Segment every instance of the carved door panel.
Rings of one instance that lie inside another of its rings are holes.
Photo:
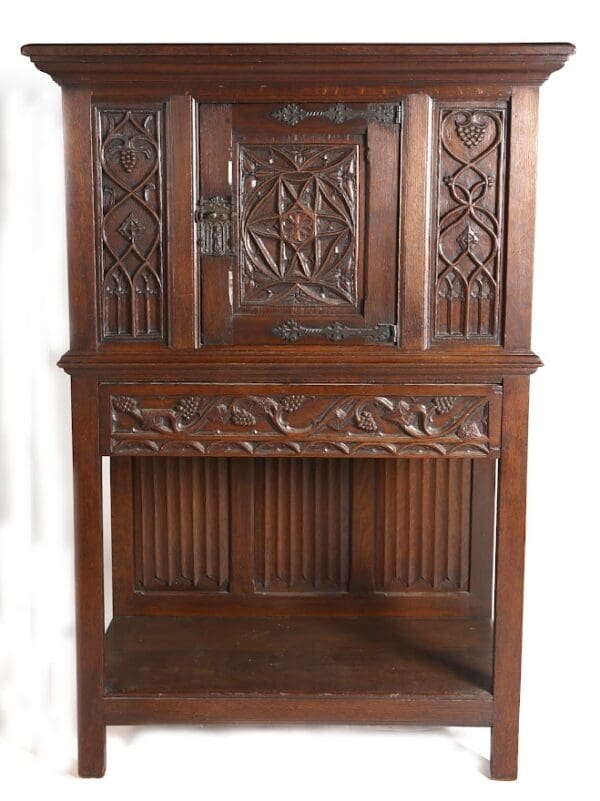
[[[204,344],[254,343],[258,344],[395,343],[398,301],[397,285],[399,152],[399,106],[391,104],[208,105],[199,108],[200,200],[198,210],[198,245],[200,253],[201,329]]]

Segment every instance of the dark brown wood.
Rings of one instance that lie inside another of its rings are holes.
[[[493,385],[454,385],[362,386],[359,394],[354,386],[337,386],[333,395],[331,385],[287,385],[285,394],[280,393],[281,387],[265,385],[161,385],[159,396],[156,385],[138,384],[134,395],[126,394],[128,385],[103,386],[103,453],[107,455],[204,455],[271,456],[394,457],[424,458],[432,455],[464,458],[496,456],[499,452],[501,388]]]
[[[130,573],[130,584],[140,591],[189,590],[220,592],[229,589],[229,549],[230,533],[229,460],[221,459],[188,460],[175,457],[171,459],[148,460],[132,459],[133,484],[131,488],[133,503],[128,498],[128,505],[134,509],[132,524],[134,548],[129,550],[135,552],[135,582]]]
[[[509,92],[512,86],[520,84],[539,85],[553,72],[561,68],[576,48],[570,43],[507,44],[395,44],[383,45],[337,44],[315,45],[291,44],[257,45],[234,44],[128,45],[55,45],[33,44],[24,46],[21,53],[30,57],[37,67],[65,86],[81,84],[109,87],[114,91],[133,86],[194,88],[205,102],[239,101],[249,97],[289,101],[292,93],[295,98],[319,100],[328,96],[335,99],[376,100],[417,88],[460,96],[460,85],[475,93],[483,84],[490,85],[497,91]]]
[[[370,460],[361,460],[354,463],[352,472],[351,543],[351,566],[350,585],[353,595],[360,597],[373,593],[374,588],[374,558],[375,550],[374,546],[375,506],[377,494],[375,482],[375,464]]]
[[[197,192],[195,171],[188,166],[193,163],[197,132],[195,124],[196,119],[194,102],[191,97],[177,95],[171,98],[168,108],[168,136],[170,147],[168,153],[167,173],[168,209],[167,249],[169,286],[171,302],[167,309],[170,322],[169,343],[175,348],[193,348],[197,346],[202,322],[199,307],[197,257],[193,216],[188,212],[194,203]]]
[[[400,249],[401,253],[400,276],[401,285],[400,300],[402,307],[400,311],[401,329],[400,343],[403,349],[424,350],[427,346],[430,321],[427,293],[428,285],[430,206],[431,114],[432,116],[431,99],[427,94],[412,94],[407,96],[404,105],[403,124],[402,181]]]
[[[490,617],[492,612],[492,599],[494,552],[495,503],[497,462],[488,460],[477,460],[472,463],[470,544],[471,551],[470,564],[469,589],[473,607],[481,616]]]
[[[126,104],[94,104],[94,159],[96,175],[96,192],[95,226],[97,239],[98,307],[98,325],[101,342],[128,342],[135,340],[164,342],[166,338],[167,266],[165,239],[165,194],[164,163],[165,159],[164,104],[131,102]]]
[[[349,526],[350,465],[347,460],[318,459],[314,460],[299,460],[266,459],[258,461],[255,466],[254,577],[254,591],[261,593],[287,593],[302,594],[306,592],[326,593],[347,591],[349,567]]]
[[[78,768],[80,777],[93,777],[103,775],[105,768],[106,734],[103,716],[104,670],[104,610],[102,485],[101,462],[98,438],[98,387],[95,378],[73,378],[72,383],[73,480],[74,501],[77,674],[78,749]]]
[[[135,553],[134,530],[134,519],[142,517],[141,498],[134,498],[133,468],[134,462],[132,458],[110,459],[111,536],[113,608],[114,615],[127,614],[127,602],[135,586],[136,561],[140,557]]]
[[[229,181],[229,163],[231,156],[231,106],[221,104],[202,104],[199,108],[198,117],[199,137],[200,197],[206,199],[214,197],[229,197],[231,192]],[[201,272],[200,286],[202,315],[201,341],[207,344],[218,344],[230,341],[231,329],[232,300],[230,290],[230,256],[215,256],[203,254],[200,256]]]
[[[390,593],[407,592],[468,591],[471,564],[470,545],[471,510],[470,502],[473,462],[466,460],[388,460],[378,463],[375,484],[380,497],[375,505],[374,541],[376,573],[375,591]]]
[[[506,403],[503,413],[502,435],[503,439],[503,457],[500,462],[498,493],[498,525],[496,551],[496,570],[493,680],[494,694],[494,715],[492,729],[491,774],[494,779],[516,779],[517,769],[522,633],[523,588],[524,570],[526,507],[527,433],[529,390],[527,377],[505,381]]]
[[[432,217],[431,256],[431,341],[434,346],[455,347],[463,342],[498,343],[502,340],[504,312],[504,192],[507,115],[505,103],[490,104],[463,101],[459,104],[444,102],[435,104],[434,117],[435,139],[435,178],[436,194]]]
[[[506,276],[506,294],[507,298],[506,317],[505,347],[509,349],[528,348],[531,340],[531,315],[535,222],[535,188],[537,145],[538,89],[529,87],[516,87],[511,98],[511,123],[507,218],[507,262],[511,267]]]
[[[464,696],[404,697],[398,695],[369,697],[352,694],[340,699],[330,696],[317,698],[289,697],[250,698],[224,697],[202,697],[178,698],[162,694],[149,697],[106,696],[104,706],[106,724],[127,725],[170,723],[175,724],[270,723],[277,724],[312,723],[395,724],[449,726],[489,726],[491,714],[491,700],[487,698],[474,698]]]
[[[230,512],[232,529],[230,534],[231,548],[231,593],[230,597],[250,595],[254,592],[254,522],[257,512],[255,508],[256,494],[254,490],[255,478],[255,465],[253,460],[231,459],[230,472],[231,477],[230,488],[230,496],[232,500]],[[167,612],[169,603],[162,609]],[[215,605],[214,610],[218,611],[220,605]]]
[[[317,698],[324,695],[376,697],[396,694],[406,697],[458,697],[484,700],[490,697],[491,681],[492,629],[490,621],[425,621],[375,617],[353,618],[285,618],[191,617],[181,618],[132,616],[112,619],[106,638],[106,693],[111,696],[150,696],[160,692],[170,696],[268,696],[288,695]]]
[[[80,775],[103,774],[106,723],[201,722],[372,722],[492,726],[492,777],[516,777],[524,547],[528,380],[542,362],[530,349],[538,86],[575,51],[568,43],[447,45],[27,45],[22,52],[64,88],[71,348],[59,363],[72,377],[76,558]],[[101,455],[111,458],[113,621],[105,636],[103,603]]]
[[[297,610],[303,614],[360,615],[378,614],[472,616],[490,613],[494,471],[489,460],[412,460],[266,459],[257,460],[163,457],[152,459],[121,457],[112,460],[113,577],[116,614],[149,613],[203,614],[285,615]],[[333,593],[344,599],[334,606],[329,602]]]
[[[200,205],[231,203],[232,218],[225,248],[219,241],[217,253],[203,253],[202,299],[204,311],[203,341],[211,344],[284,342],[289,324],[304,327],[298,341],[305,341],[307,327],[317,343],[327,342],[327,326],[339,322],[354,334],[342,341],[345,346],[380,325],[395,325],[397,316],[395,281],[397,261],[399,125],[395,117],[401,107],[392,104],[379,106],[380,113],[361,103],[351,107],[244,104],[233,106],[200,105]],[[218,219],[211,224],[209,215],[205,215],[205,240],[222,236],[223,223]],[[215,250],[211,241],[203,244],[204,251]],[[331,118],[331,110],[338,110],[341,118]],[[387,339],[392,345],[397,335],[391,334]]]
[[[95,286],[97,271],[95,259],[94,224],[94,199],[92,145],[91,92],[86,89],[68,89],[63,92],[67,235],[69,258],[70,347],[93,351],[97,343],[97,294],[89,288]]]

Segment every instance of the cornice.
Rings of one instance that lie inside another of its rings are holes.
[[[500,44],[336,44],[324,45],[302,44],[247,45],[221,44],[150,44],[140,45],[28,44],[20,51],[32,60],[36,67],[64,86],[85,86],[90,88],[125,87],[134,83],[152,87],[166,87],[202,91],[218,83],[220,91],[237,87],[259,87],[266,98],[293,83],[300,95],[322,86],[332,89],[374,88],[373,96],[380,96],[393,89],[425,89],[429,86],[442,84],[539,85],[553,72],[562,67],[575,48],[569,43]]]

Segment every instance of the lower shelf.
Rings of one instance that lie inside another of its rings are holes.
[[[112,619],[105,640],[105,715],[108,723],[256,721],[341,722],[436,722],[441,724],[488,725],[491,721],[492,626],[488,620],[422,620],[381,617],[344,618],[340,617],[184,617],[131,616]]]

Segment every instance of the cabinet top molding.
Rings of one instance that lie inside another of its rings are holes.
[[[507,86],[518,84],[539,85],[553,72],[561,68],[576,48],[571,43],[504,43],[500,44],[145,44],[28,44],[20,51],[32,60],[38,69],[49,74],[59,85],[98,87],[130,85],[134,82],[150,86],[178,86],[203,90],[219,82],[221,90],[228,87],[259,87],[266,95],[279,88],[289,92],[291,85],[305,90],[307,96],[321,87],[360,91],[367,97],[375,91],[380,96],[399,90],[415,89],[442,84],[476,84]]]

